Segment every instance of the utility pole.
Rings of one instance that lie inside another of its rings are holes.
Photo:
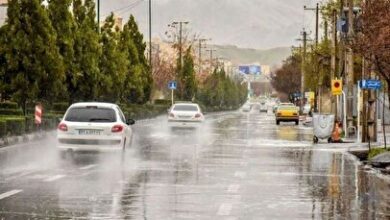
[[[180,68],[178,69],[181,69],[183,65],[183,54],[182,56],[183,48],[183,38],[182,40],[183,36],[182,37],[183,33],[183,24],[185,24],[185,25],[189,23],[188,21],[175,21],[171,24],[174,26],[179,25],[179,52]]]
[[[354,86],[354,56],[352,48],[353,47],[349,44],[351,43],[354,36],[353,24],[354,14],[353,12],[354,4],[353,0],[348,0],[348,30],[345,47],[346,51],[345,53],[346,55],[345,63],[346,69],[346,73],[347,95],[347,100],[343,100],[347,102],[347,127],[354,126],[353,123],[353,106],[354,108],[353,99],[354,92],[353,94]],[[348,134],[346,130],[346,134],[348,137]]]
[[[301,104],[300,102],[301,111],[303,110],[305,95],[305,87],[304,89],[305,83],[305,72],[306,56],[307,38],[307,33],[304,29],[303,32],[303,49],[302,64],[301,81]]]
[[[298,39],[299,41],[303,41],[303,49],[301,53],[302,58],[301,69],[301,94],[300,107],[300,111],[304,110],[303,109],[304,102],[305,96],[305,87],[304,89],[305,83],[305,69],[306,59],[307,41],[307,33],[305,29],[304,28],[302,34],[303,38],[302,39]]]
[[[338,50],[337,47],[337,43],[338,39],[337,34],[337,12],[338,11],[334,10],[332,12],[332,38],[331,36],[332,41],[332,45],[331,62],[331,79],[335,79],[335,78],[337,75],[337,69],[336,65],[337,60],[336,55]],[[334,112],[337,117],[337,102],[335,101],[335,97],[332,97],[331,113],[332,112]]]
[[[203,48],[202,43],[207,41],[212,39],[199,38],[201,39],[198,39],[199,43],[199,71],[198,69],[199,73],[200,75],[202,71],[202,50]]]
[[[304,10],[308,10],[315,11],[316,15],[315,35],[315,47],[316,49],[318,45],[319,33],[319,3],[317,3],[316,6],[316,8],[309,8],[305,6],[304,5]],[[314,106],[315,111],[320,111],[320,109],[318,108],[320,105],[320,92],[321,88],[320,87],[321,83],[320,80],[317,82],[318,86],[316,93],[315,99]],[[319,76],[318,64],[318,60],[316,61],[317,65],[315,67],[317,76]],[[318,78],[319,80],[319,77]]]
[[[213,52],[217,51],[215,50],[217,49],[207,49],[206,52],[207,50],[210,54],[210,67],[212,68],[214,66],[213,63]]]
[[[316,22],[315,31],[316,29],[315,34],[315,44],[317,48],[319,36],[319,3],[317,3],[316,6],[316,8],[309,8],[305,6],[304,5],[304,10],[308,10],[315,11],[316,15]]]
[[[149,0],[149,8],[148,6],[149,10],[149,63],[151,75],[153,73],[152,56],[152,4],[151,0]]]

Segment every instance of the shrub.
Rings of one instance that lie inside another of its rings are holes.
[[[368,158],[369,160],[376,156],[385,152],[390,151],[390,149],[380,148],[372,148],[369,153],[368,156]]]
[[[154,104],[157,105],[163,105],[170,106],[171,104],[171,100],[167,99],[156,99],[155,101],[154,99]]]
[[[31,133],[35,131],[36,130],[35,117],[33,116],[26,116],[25,119],[25,129],[26,133]]]
[[[4,137],[5,135],[6,137],[7,132],[6,125],[6,121],[4,120],[0,120],[0,138]]]
[[[25,134],[25,118],[18,118],[14,117],[16,118],[5,118],[6,124],[6,133],[11,136],[14,135],[21,135]]]
[[[0,102],[0,109],[18,109],[18,104],[14,102]]]
[[[0,115],[14,115],[21,116],[23,115],[23,111],[20,109],[9,109],[3,108],[1,109],[0,110]]]
[[[69,104],[65,102],[60,102],[58,103],[54,103],[52,109],[52,110],[56,112],[60,112],[64,113],[67,109],[69,106]]]

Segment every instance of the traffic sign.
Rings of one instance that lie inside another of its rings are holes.
[[[361,80],[359,84],[361,89],[362,89],[379,90],[380,89],[382,85],[381,86],[381,81],[379,80]]]
[[[168,84],[168,88],[172,90],[176,90],[177,88],[177,82],[175,81],[170,81]]]
[[[333,79],[331,83],[331,90],[333,95],[341,95],[343,90],[342,86],[343,88],[342,80],[338,79]]]

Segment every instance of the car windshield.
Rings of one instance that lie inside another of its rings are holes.
[[[116,115],[114,110],[109,108],[87,107],[75,107],[70,109],[65,118],[65,121],[76,122],[93,122],[106,123],[115,122],[116,120]]]
[[[298,110],[297,109],[296,107],[292,106],[281,106],[277,109],[279,110],[294,111]]]
[[[173,109],[175,111],[198,111],[198,107],[195,105],[175,105]]]

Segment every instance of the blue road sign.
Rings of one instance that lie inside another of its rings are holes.
[[[172,90],[176,90],[177,88],[177,82],[175,81],[170,81],[168,84],[168,88]]]
[[[359,82],[361,89],[365,89],[378,90],[381,88],[381,81],[379,80],[363,80]]]

